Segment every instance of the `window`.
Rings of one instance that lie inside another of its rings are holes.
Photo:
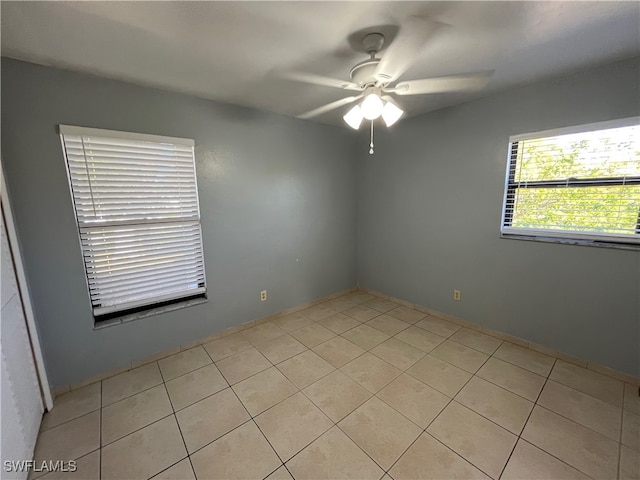
[[[97,321],[205,294],[205,275],[194,157],[194,144],[193,140],[66,126],[61,125],[60,130],[80,238],[91,304]]]
[[[639,248],[640,241],[640,118],[622,120],[515,136],[510,138],[509,151],[501,233],[503,237],[509,237],[611,246]]]

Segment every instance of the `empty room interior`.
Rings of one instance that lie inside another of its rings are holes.
[[[1,320],[1,479],[83,480],[346,479],[640,480],[640,3],[634,1],[422,2],[235,2],[1,2],[2,309]]]

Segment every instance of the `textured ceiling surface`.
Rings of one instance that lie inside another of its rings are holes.
[[[12,2],[0,2],[2,56],[79,71],[294,116],[353,93],[334,88],[297,83],[280,77],[273,72],[291,69],[348,80],[351,67],[367,56],[352,49],[348,36],[371,26],[402,26],[411,15],[420,15],[444,24],[415,55],[415,62],[401,80],[494,70],[488,86],[480,93],[431,94],[397,99],[410,116],[462,102],[502,89],[638,55],[640,44],[640,3],[635,1],[545,2],[304,2]],[[345,108],[319,117],[318,121],[339,124]]]

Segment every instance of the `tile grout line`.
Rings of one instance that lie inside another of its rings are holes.
[[[547,376],[544,384],[535,402],[534,407],[537,406],[571,422],[572,422],[597,434],[611,441],[615,441],[583,424],[558,413],[538,403],[538,402],[546,385],[549,380],[556,381],[550,378],[558,360],[563,360],[554,357],[554,362]],[[533,411],[533,408],[519,436],[519,440],[526,442],[542,451],[564,464],[578,471],[589,478],[593,478],[592,476],[563,460],[552,453],[533,443],[522,437],[525,428]]]
[[[269,440],[256,421],[254,416],[249,412],[247,408],[231,385],[222,372],[220,372],[223,377],[229,386],[228,388],[232,391],[234,395],[240,404],[244,408],[246,412],[250,419],[248,420],[233,428],[233,429],[208,443],[199,449],[192,453],[195,453],[214,443],[216,441],[249,422],[253,422],[253,423],[267,443],[278,459],[280,460],[281,464],[277,467],[264,478],[266,478],[277,470],[282,466],[286,468],[285,463],[282,459]],[[273,366],[267,368],[276,368],[278,372],[279,372],[286,378],[286,376],[280,372],[280,371],[269,359],[260,352],[262,356],[268,360]],[[205,348],[206,352],[209,356],[217,369],[217,364],[213,360],[213,359],[209,353]],[[266,369],[246,378],[248,379],[262,372],[268,370]],[[294,395],[295,394],[288,396],[284,399],[277,403],[278,404]],[[255,416],[257,416],[265,412],[271,408],[276,405],[272,406]],[[297,386],[291,382],[290,383],[300,392]],[[237,384],[247,379],[245,379],[242,380],[235,383]],[[252,342],[245,338],[249,344]],[[190,460],[192,455],[189,455]],[[253,349],[255,347],[252,343]],[[251,347],[249,347],[245,350],[247,350]],[[195,474],[195,468],[194,471]]]
[[[498,478],[501,478],[512,456],[515,449],[518,444],[536,406],[541,395],[555,366],[557,359],[554,359],[553,365],[552,365],[538,394],[535,401],[533,402],[533,406],[530,411],[518,435],[515,443],[508,457],[507,461],[503,467]]]
[[[605,438],[611,441],[615,441],[583,424],[554,411],[538,403],[538,401],[541,396],[545,386],[549,380],[554,381],[556,380],[549,379],[557,360],[562,360],[556,358],[552,367],[534,405],[534,409],[537,406],[571,422],[572,422]],[[557,457],[557,456],[539,446],[534,444],[523,438],[521,436],[524,431],[524,426],[520,435],[519,434],[519,439],[541,450],[564,464],[578,471],[588,477],[593,478],[578,468]],[[533,409],[529,416],[530,417],[533,411]],[[581,393],[579,390],[573,389]],[[525,427],[529,419],[528,417]]]
[[[425,433],[429,435],[448,449],[452,451],[456,455],[477,469],[491,478],[487,473],[447,445],[442,442],[434,436],[429,432],[427,430],[433,423],[446,409],[454,400],[456,395],[468,384],[475,375],[476,374],[472,374],[470,378],[464,383],[452,397],[449,397],[449,401],[447,403],[429,423],[422,431],[418,436],[403,452],[389,468],[385,473],[391,476],[389,472],[400,460],[407,452],[416,441]],[[490,357],[488,357],[478,369],[479,370],[487,362]],[[476,412],[472,410],[475,414]],[[415,379],[419,381],[419,379]],[[445,394],[445,396],[449,396]]]
[[[167,387],[166,382],[162,373],[161,368],[160,373],[163,380],[163,385],[172,410],[172,415],[177,426],[182,441],[185,449],[186,456],[185,458],[189,459],[191,465],[190,455],[182,429],[178,420],[177,417],[175,408]],[[179,460],[175,463],[160,472],[155,472],[154,476],[170,468],[185,459],[184,458]],[[185,374],[192,373],[188,372]],[[178,376],[174,378],[179,378]],[[195,476],[195,469],[194,474]]]

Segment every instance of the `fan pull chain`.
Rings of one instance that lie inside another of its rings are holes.
[[[374,122],[375,121],[371,120],[371,138],[369,154],[371,155],[374,154]]]

